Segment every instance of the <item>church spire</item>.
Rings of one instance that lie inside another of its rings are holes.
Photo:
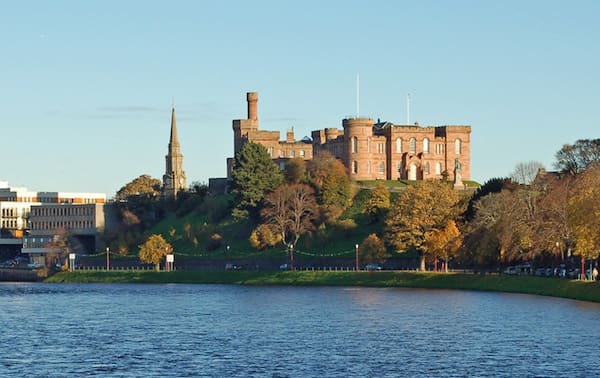
[[[175,108],[173,104],[172,111],[171,124],[170,139],[169,146],[169,150],[176,147],[178,148],[179,146],[178,133],[177,134],[176,119]]]
[[[187,185],[185,173],[183,170],[183,156],[181,153],[177,130],[175,108],[173,103],[172,111],[170,137],[168,147],[168,152],[165,157],[166,161],[166,168],[165,173],[163,176],[163,196],[169,198],[175,198],[180,190],[185,190]]]

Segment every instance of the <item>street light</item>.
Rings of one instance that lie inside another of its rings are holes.
[[[356,258],[355,266],[355,270],[358,271],[359,269],[359,244],[355,244]]]
[[[294,271],[294,257],[293,253],[294,249],[294,245],[292,244],[289,245],[290,249],[290,253],[291,271]]]
[[[108,272],[110,268],[110,263],[109,256],[110,250],[109,252],[109,247],[106,247],[106,271]]]

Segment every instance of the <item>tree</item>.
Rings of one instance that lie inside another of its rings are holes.
[[[284,170],[284,174],[286,182],[291,184],[296,183],[302,182],[306,177],[306,162],[301,158],[295,158],[288,160],[285,166]]]
[[[425,241],[426,251],[431,255],[433,255],[437,267],[437,257],[439,256],[443,258],[445,262],[445,271],[448,272],[448,263],[449,257],[455,256],[462,245],[462,240],[460,232],[457,227],[455,221],[451,219],[447,221],[446,226],[442,229],[435,229],[425,234]]]
[[[233,180],[232,187],[232,192],[235,196],[235,202],[232,214],[236,219],[245,219],[249,217],[258,215],[259,204],[267,193],[277,187],[283,180],[283,176],[279,168],[272,160],[264,146],[256,143],[248,142],[242,148],[236,156],[232,176]]]
[[[575,178],[570,175],[562,175],[544,188],[544,193],[538,202],[535,219],[535,230],[533,234],[536,236],[534,240],[535,245],[546,251],[550,254],[564,259],[564,252],[570,255],[570,251],[574,243],[574,237],[569,226],[569,198],[573,189]]]
[[[270,193],[265,198],[265,205],[261,211],[261,215],[265,222],[271,226],[275,232],[281,236],[281,240],[285,245],[289,241],[295,245],[301,236],[310,232],[315,228],[314,222],[318,214],[314,191],[311,187],[305,184],[283,184]]]
[[[423,251],[426,233],[436,229],[444,228],[448,220],[456,219],[463,210],[460,196],[448,183],[440,180],[425,180],[415,185],[409,186],[399,197],[392,206],[385,220],[385,240],[399,252],[403,252],[412,246],[421,252],[421,270],[425,271],[425,255]]]
[[[324,151],[319,153],[314,159],[309,162],[308,169],[309,180],[314,186],[317,192],[317,199],[323,210],[326,221],[331,222],[338,218],[343,212],[347,208],[351,205],[352,199],[352,191],[351,182],[343,163],[328,152]]]
[[[585,170],[576,181],[573,192],[568,201],[569,206],[568,213],[568,220],[570,228],[575,240],[574,254],[581,256],[582,260],[591,259],[597,259],[600,255],[600,201],[597,200],[600,198],[600,163]]]
[[[600,139],[582,139],[576,141],[574,145],[566,144],[556,153],[556,160],[555,167],[561,171],[561,172],[568,173],[574,176],[580,173],[591,166],[594,163],[600,161]]]
[[[71,233],[67,229],[63,228],[58,228],[56,233],[53,237],[51,242],[46,243],[44,247],[51,250],[51,252],[45,254],[44,258],[45,260],[45,264],[47,267],[52,266],[59,262],[63,265],[67,258],[72,246],[71,239]]]
[[[152,177],[148,175],[141,175],[125,185],[116,193],[115,199],[118,201],[125,201],[132,197],[158,197],[160,193],[161,181]]]
[[[300,237],[305,234],[309,233],[315,228],[314,221],[316,220],[318,213],[314,191],[310,186],[303,184],[294,184],[291,188],[291,194],[289,202],[290,220],[290,233],[291,237],[294,241],[293,244],[296,245]]]
[[[172,246],[159,234],[152,234],[140,247],[139,252],[139,256],[140,260],[144,263],[149,263],[154,264],[156,271],[160,271],[160,262],[164,259],[166,255],[170,254],[173,250]]]
[[[528,185],[532,183],[536,177],[540,169],[543,168],[543,164],[537,161],[530,161],[526,162],[518,163],[515,168],[511,174],[511,179],[515,182],[521,184]]]
[[[541,247],[535,244],[534,236],[534,222],[536,207],[531,201],[532,196],[526,192],[530,189],[517,187],[513,190],[505,189],[498,193],[492,193],[483,197],[474,203],[476,216],[471,223],[471,233],[469,240],[473,236],[481,239],[481,235],[486,235],[486,239],[479,242],[471,240],[467,241],[468,246],[480,245],[483,250],[488,250],[493,247],[498,250],[498,258],[501,262],[529,260],[537,255]]]
[[[367,213],[373,222],[377,221],[383,218],[390,207],[390,193],[388,189],[385,185],[383,181],[377,181],[375,188],[370,192],[370,196],[365,205],[364,213]]]
[[[280,234],[274,231],[273,226],[269,224],[260,224],[251,234],[249,240],[252,247],[258,250],[262,250],[266,248],[275,246],[282,241]]]
[[[387,250],[382,240],[375,234],[369,234],[363,241],[360,245],[360,257],[363,264],[370,264],[375,263],[384,264],[385,262],[390,256],[387,252]]]
[[[487,181],[477,189],[471,198],[470,198],[466,213],[465,214],[467,220],[472,220],[475,215],[474,204],[476,201],[490,193],[498,193],[503,189],[516,186],[515,185],[510,178],[492,178]]]

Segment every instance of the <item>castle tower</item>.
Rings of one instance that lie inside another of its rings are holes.
[[[234,132],[234,156],[240,151],[244,144],[244,143],[248,141],[248,135],[253,132],[258,131],[259,124],[258,117],[258,92],[248,92],[246,96],[247,98],[247,119],[234,120],[232,125]]]
[[[372,173],[375,167],[371,167],[371,160],[373,153],[373,131],[374,121],[369,118],[349,118],[342,121],[344,132],[344,155],[343,162],[349,170],[351,177],[355,179],[372,179]]]
[[[186,189],[187,183],[185,173],[183,170],[183,155],[181,154],[177,131],[175,110],[173,106],[172,111],[170,138],[168,146],[168,153],[165,158],[166,160],[166,170],[163,176],[163,186],[162,193],[165,198],[176,198],[178,192]]]

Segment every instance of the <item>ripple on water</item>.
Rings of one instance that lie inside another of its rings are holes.
[[[295,377],[318,376],[333,377],[462,376],[571,376],[575,365],[584,367],[588,376],[600,375],[593,351],[598,344],[590,335],[600,322],[600,306],[553,298],[478,292],[363,288],[325,288],[249,287],[209,285],[94,285],[0,284],[0,322],[3,326],[0,376],[107,376],[216,377],[233,376],[256,377]]]

